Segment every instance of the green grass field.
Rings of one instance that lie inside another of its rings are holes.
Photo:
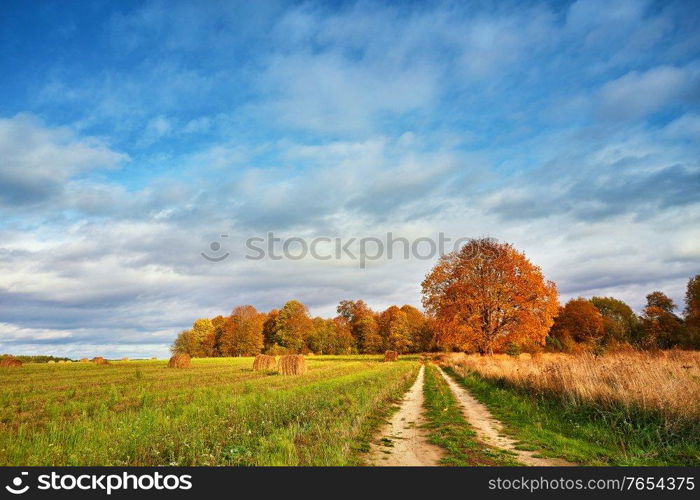
[[[0,465],[355,465],[361,463],[361,452],[379,419],[412,383],[419,366],[418,360],[407,357],[396,363],[381,363],[378,356],[319,356],[307,358],[308,373],[302,376],[286,376],[252,371],[252,358],[223,358],[195,359],[191,369],[167,369],[165,361],[114,362],[106,366],[83,363],[59,364],[25,364],[22,368],[0,370]]]

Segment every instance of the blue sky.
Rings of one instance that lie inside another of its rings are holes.
[[[7,3],[0,24],[0,265],[0,352],[122,356],[164,355],[174,335],[198,317],[227,313],[236,305],[249,303],[266,310],[298,297],[316,314],[331,315],[339,299],[363,298],[373,307],[420,302],[420,282],[433,261],[379,259],[363,270],[347,260],[245,260],[245,239],[272,231],[282,237],[380,237],[388,232],[411,239],[443,233],[457,237],[495,237],[524,251],[558,285],[562,298],[613,294],[639,310],[647,293],[660,288],[681,303],[687,278],[700,272],[700,10],[698,2],[593,1],[565,2],[179,2]],[[199,255],[225,232],[224,248],[232,257],[211,264]]]

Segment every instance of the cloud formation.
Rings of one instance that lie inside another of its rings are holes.
[[[573,2],[380,4],[360,1],[331,5],[323,2],[205,3],[151,1],[134,7],[66,8],[58,24],[50,9],[28,14],[38,27],[32,35],[4,19],[0,41],[27,46],[25,61],[0,56],[6,87],[0,103],[0,352],[119,356],[164,355],[172,337],[198,317],[226,313],[239,303],[269,310],[294,297],[308,304],[314,314],[332,315],[339,299],[362,298],[374,307],[420,302],[420,282],[433,261],[378,258],[361,271],[353,260],[246,260],[245,239],[273,232],[281,237],[408,237],[494,237],[522,249],[558,286],[563,298],[614,294],[639,310],[647,293],[659,288],[681,302],[687,277],[698,272],[700,261],[700,39],[700,9],[694,2],[582,1]],[[200,256],[216,240],[231,257],[213,264]]]

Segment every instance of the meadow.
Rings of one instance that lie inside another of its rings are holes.
[[[671,351],[651,352],[627,351],[600,356],[588,355],[549,354],[512,356],[502,355],[485,356],[456,354],[443,356],[443,363],[451,367],[452,374],[480,400],[505,424],[510,433],[528,446],[536,446],[544,455],[564,457],[577,463],[592,465],[700,465],[700,353],[696,351]]]
[[[392,403],[401,397],[415,377],[419,364],[415,358],[405,358],[396,363],[381,363],[379,356],[311,356],[307,358],[308,373],[302,376],[283,376],[269,372],[252,372],[253,358],[222,358],[194,359],[190,369],[167,369],[165,361],[134,361],[95,365],[91,363],[27,364],[18,369],[0,369],[0,465],[357,465],[373,429]]]

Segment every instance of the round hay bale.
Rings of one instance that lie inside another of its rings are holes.
[[[185,353],[176,354],[170,358],[168,365],[169,368],[189,368],[191,365],[191,356]]]
[[[253,365],[253,371],[262,371],[275,370],[277,365],[276,358],[273,356],[262,354],[258,354],[255,358]]]
[[[301,375],[306,373],[305,359],[303,355],[285,355],[280,358],[279,365],[279,372],[283,375]]]
[[[89,361],[89,359],[87,358],[81,358],[80,361],[82,363],[88,363]]]
[[[384,360],[385,362],[390,361],[390,362],[397,361],[398,359],[398,352],[394,351],[386,351],[384,355]]]
[[[16,358],[7,356],[1,359],[0,360],[0,367],[21,367],[22,365],[22,361]]]
[[[126,362],[130,361],[129,360],[129,357],[124,357],[120,360]]]
[[[94,357],[92,360],[93,363],[99,365],[106,365],[110,363],[105,359],[106,358],[101,357]]]
[[[57,363],[53,360],[49,360],[48,362],[47,360],[47,364],[53,364]]]

